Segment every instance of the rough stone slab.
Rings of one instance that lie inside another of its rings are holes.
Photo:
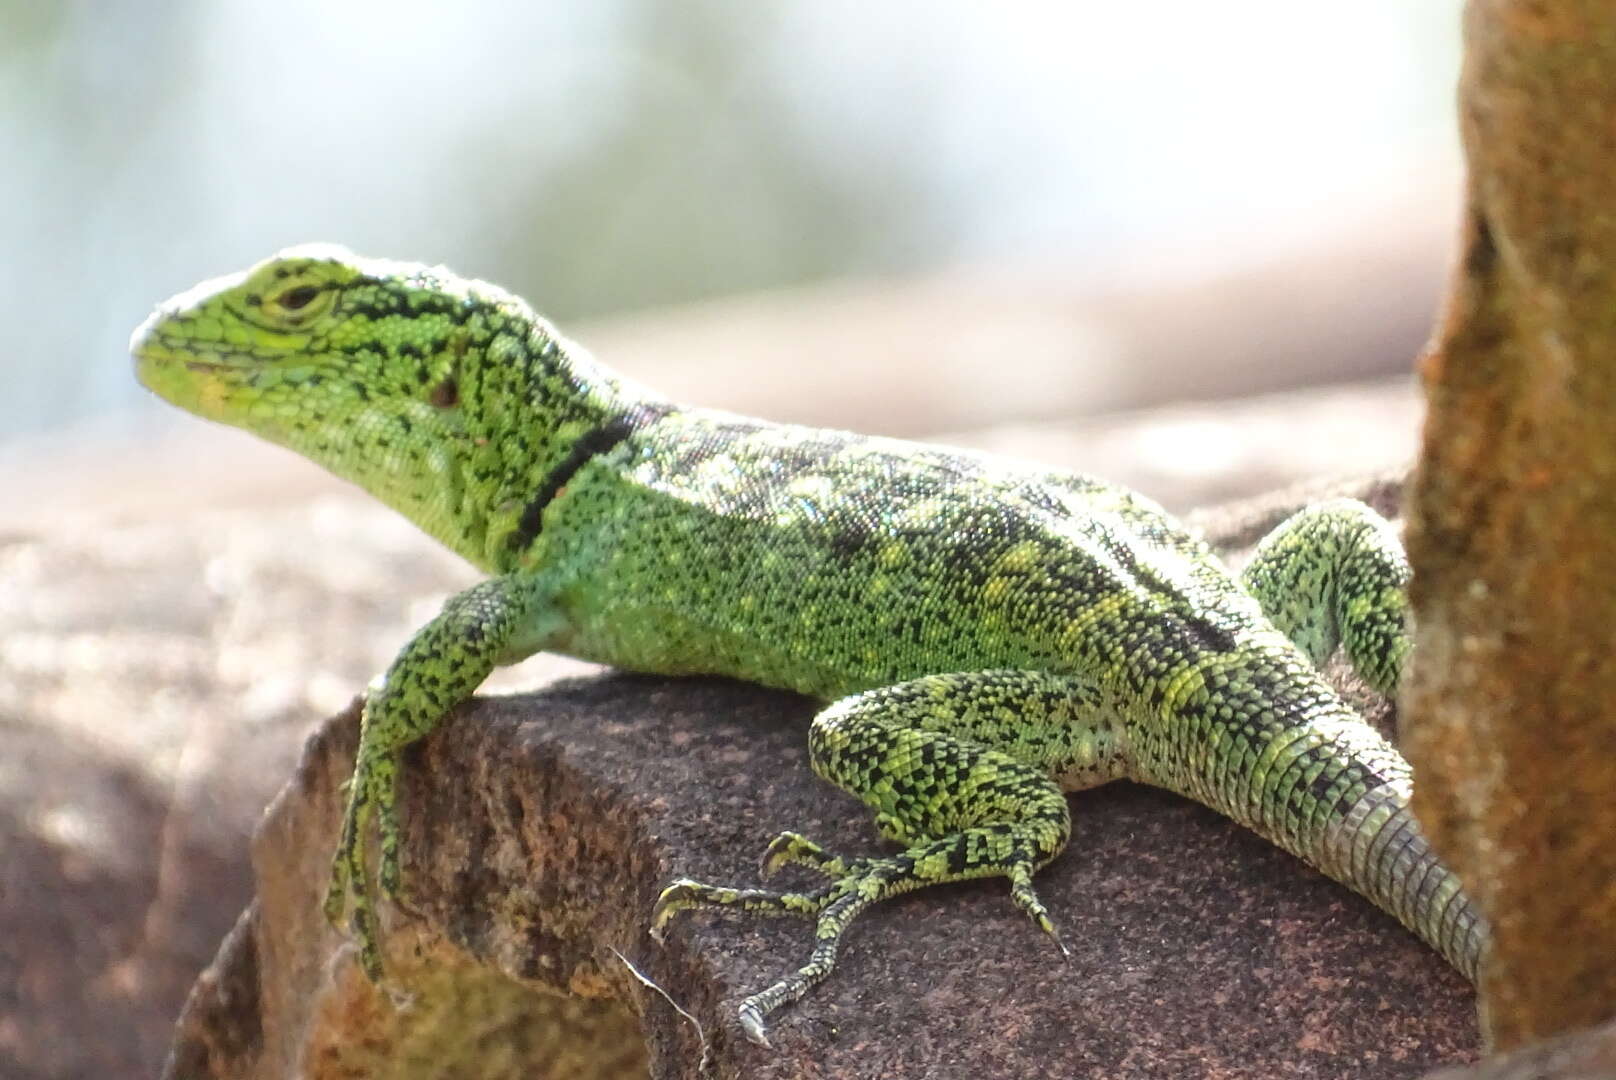
[[[222,954],[210,978],[227,985],[235,968],[257,966],[264,1039],[221,1053],[210,1031],[220,1014],[204,988],[182,1019],[175,1060],[198,1066],[198,1043],[214,1051],[207,1068],[170,1075],[246,1076],[467,1075],[527,1075],[544,1060],[512,1058],[510,1074],[488,1067],[488,1028],[469,1029],[466,1012],[517,1019],[550,988],[619,1001],[639,1019],[655,1076],[692,1076],[699,1049],[690,1026],[637,984],[610,950],[618,950],[709,1026],[720,1076],[996,1075],[1402,1077],[1472,1056],[1476,1040],[1468,985],[1385,915],[1212,812],[1156,791],[1121,784],[1074,797],[1078,828],[1072,848],[1038,879],[1074,954],[1065,964],[992,882],[928,890],[878,908],[852,935],[837,975],[775,1025],[776,1054],[747,1044],[730,1021],[736,999],[805,955],[807,924],[694,915],[679,922],[664,950],[644,937],[645,918],[659,886],[678,871],[735,882],[755,879],[755,857],[770,834],[788,826],[854,851],[875,847],[860,807],[810,777],[800,742],[810,703],[726,681],[609,675],[559,683],[538,694],[473,702],[409,757],[405,848],[414,919],[389,918],[392,967],[418,1000],[397,1014],[357,975],[348,946],[321,922],[318,906],[339,811],[337,787],[351,759],[357,716],[340,716],[311,741],[295,782],[279,797],[255,843],[261,917]],[[420,1043],[436,1048],[425,1072],[398,1071],[396,1048]],[[624,1014],[613,1038],[632,1042],[634,1023]]]

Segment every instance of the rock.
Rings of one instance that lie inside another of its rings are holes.
[[[1616,1022],[1550,1039],[1472,1066],[1444,1069],[1429,1075],[1426,1080],[1610,1080],[1616,1076]]]

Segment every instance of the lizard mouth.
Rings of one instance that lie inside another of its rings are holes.
[[[201,311],[207,299],[240,283],[246,274],[236,273],[208,280],[173,296],[156,308],[132,333],[129,348],[135,362],[136,377],[147,387],[163,393],[151,380],[180,366],[195,371],[218,371],[230,367],[228,354],[222,349],[208,350],[207,344],[223,345],[223,342],[202,342],[204,348],[199,350],[196,342],[174,332],[165,333],[165,328],[182,325]]]
[[[182,370],[204,374],[223,372],[231,368],[228,356],[223,353],[208,355],[197,352],[190,343],[162,333],[156,315],[132,339],[130,349],[134,362],[136,376],[143,385],[155,390],[159,389],[151,380]]]
[[[239,387],[245,370],[229,348],[217,342],[199,345],[172,331],[169,311],[160,309],[145,321],[132,337],[130,345],[136,379],[147,389],[174,404],[210,418],[221,418],[224,405]]]

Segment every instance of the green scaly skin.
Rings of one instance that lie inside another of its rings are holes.
[[[1063,848],[1071,828],[1064,793],[1125,776],[1193,797],[1257,831],[1385,908],[1474,979],[1488,930],[1452,874],[1437,861],[1409,812],[1409,766],[1320,679],[1315,667],[1339,646],[1374,687],[1394,690],[1406,651],[1405,564],[1391,529],[1360,503],[1334,502],[1301,513],[1266,540],[1240,582],[1154,503],[1089,477],[963,451],[770,423],[674,405],[606,371],[508,292],[428,266],[371,260],[323,247],[297,249],[169,300],[134,335],[139,379],[172,403],[287,446],[368,489],[491,576],[445,604],[370,689],[326,910],[334,921],[348,908],[364,971],[380,980],[383,966],[366,858],[370,817],[378,820],[380,893],[397,899],[400,883],[395,778],[399,748],[425,735],[495,667],[547,649],[650,673],[719,673],[810,694],[828,703],[808,733],[812,768],[866,802],[898,854],[844,858],[788,832],[767,847],[765,871],[793,862],[822,874],[825,885],[802,893],[729,888],[680,879],[664,890],[651,921],[658,934],[677,911],[704,905],[807,916],[817,922],[809,963],[739,1005],[744,1031],[764,1042],[764,1018],[829,974],[844,931],[866,907],[907,889],[968,878],[1005,876],[1014,901],[1043,931],[1055,933],[1031,876]]]

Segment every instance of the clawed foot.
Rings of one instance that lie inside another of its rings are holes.
[[[737,1020],[750,1041],[769,1048],[765,1020],[776,1009],[798,1000],[832,972],[842,936],[864,909],[893,895],[925,885],[973,877],[1004,875],[1010,879],[1013,899],[1066,955],[1047,913],[1030,886],[1034,866],[1030,856],[999,865],[969,867],[962,873],[948,857],[956,848],[956,838],[943,838],[889,857],[842,858],[797,833],[784,832],[769,843],[761,862],[765,878],[787,864],[801,865],[830,879],[828,884],[810,891],[780,891],[712,885],[685,878],[677,879],[661,892],[652,913],[650,931],[654,941],[663,942],[668,924],[679,911],[703,907],[735,909],[766,915],[796,915],[816,919],[815,946],[807,964],[740,1003]]]
[[[390,797],[377,798],[377,794],[391,795],[392,761],[387,758],[360,758],[353,777],[346,785],[347,801],[328,888],[322,905],[325,918],[334,926],[342,927],[344,912],[348,912],[347,926],[358,948],[360,965],[371,982],[381,984],[384,976],[380,940],[380,929],[368,873],[368,846],[366,826],[374,810],[380,824],[381,847],[377,877],[380,895],[390,903],[402,903],[401,873],[397,821]],[[389,995],[399,1004],[400,994],[389,987]]]

